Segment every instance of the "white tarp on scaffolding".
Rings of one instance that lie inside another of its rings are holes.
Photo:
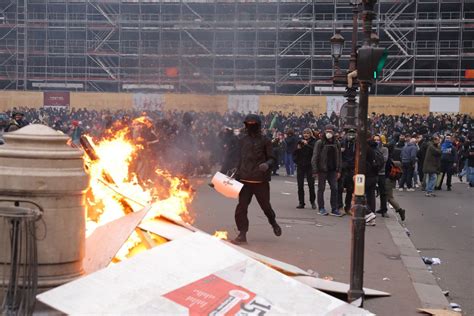
[[[138,314],[197,315],[273,315],[291,314],[306,315],[366,315],[370,313],[314,289],[273,270],[228,246],[217,239],[202,233],[195,233],[139,254],[131,259],[46,292],[37,296],[38,300],[66,314]]]

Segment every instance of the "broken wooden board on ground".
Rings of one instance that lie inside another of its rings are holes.
[[[146,207],[142,211],[131,213],[111,222],[98,227],[94,231],[86,240],[86,246],[85,257],[83,261],[83,268],[86,274],[94,272],[108,266],[117,253],[146,215],[150,208]]]
[[[340,293],[347,294],[349,288],[349,284],[318,278],[311,276],[294,276],[293,278],[309,286],[314,288],[325,292]],[[365,296],[390,296],[390,293],[388,293],[364,287],[364,292]]]
[[[306,276],[310,276],[309,273],[293,265],[285,263],[269,257],[263,255],[244,248],[236,245],[234,245],[229,242],[228,244],[232,247],[246,255],[274,269],[286,275],[291,276],[299,276],[297,275]]]
[[[422,308],[418,308],[418,310],[419,312],[435,316],[458,316],[463,315],[459,312],[445,309],[436,309]]]
[[[184,237],[195,232],[190,230],[189,229],[169,221],[160,217],[154,219],[151,221],[145,221],[138,226],[145,231],[149,231],[160,236],[165,238],[169,240],[173,240]]]
[[[252,310],[260,314],[271,315],[293,314],[306,315],[370,315],[368,311],[361,309],[314,289],[278,272],[243,254],[217,239],[208,235],[197,232],[139,254],[130,259],[38,295],[37,299],[59,311],[68,314],[160,314],[169,315],[210,314],[214,312],[233,315],[239,312],[248,312]]]

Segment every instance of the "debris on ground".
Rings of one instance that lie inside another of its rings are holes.
[[[437,265],[441,264],[441,260],[438,258],[432,258],[426,257],[422,257],[422,261],[423,260],[425,264],[430,265]]]
[[[407,235],[410,236],[411,236],[411,233],[408,228],[405,227],[404,229]]]
[[[443,291],[442,292],[444,296],[449,296],[449,293],[451,293],[447,290]]]
[[[390,281],[390,278],[386,277],[385,278],[384,276],[383,281]]]
[[[462,312],[461,306],[459,304],[452,302],[451,304],[450,302],[450,307],[451,307],[453,311],[460,312]]]

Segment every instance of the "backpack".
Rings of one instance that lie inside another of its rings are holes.
[[[383,153],[378,149],[374,149],[374,158],[373,165],[374,171],[378,172],[377,173],[384,168],[385,164]]]
[[[389,179],[394,180],[396,181],[400,179],[403,173],[402,169],[392,161],[390,165],[390,167],[388,175],[387,175]]]

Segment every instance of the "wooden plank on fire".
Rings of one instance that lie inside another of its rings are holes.
[[[95,150],[93,145],[92,140],[83,135],[80,139],[81,145],[86,153],[92,161],[96,161],[100,159]],[[137,228],[136,227],[135,231],[147,249],[154,248],[155,244],[151,238],[148,238],[141,229]],[[119,191],[118,187],[113,179],[107,171],[103,170],[103,176],[105,181],[101,182],[106,185],[110,188],[118,188],[114,191]],[[120,201],[123,206],[124,212],[125,214],[129,214],[135,211],[128,201],[124,197],[124,195],[119,193],[123,197]],[[141,204],[135,201],[134,202],[145,208],[146,203]]]
[[[83,261],[83,265],[84,271],[88,274],[104,268],[108,266],[117,253],[149,211],[150,207],[147,207],[138,212],[134,212],[99,227],[86,239],[86,248],[85,257]]]

